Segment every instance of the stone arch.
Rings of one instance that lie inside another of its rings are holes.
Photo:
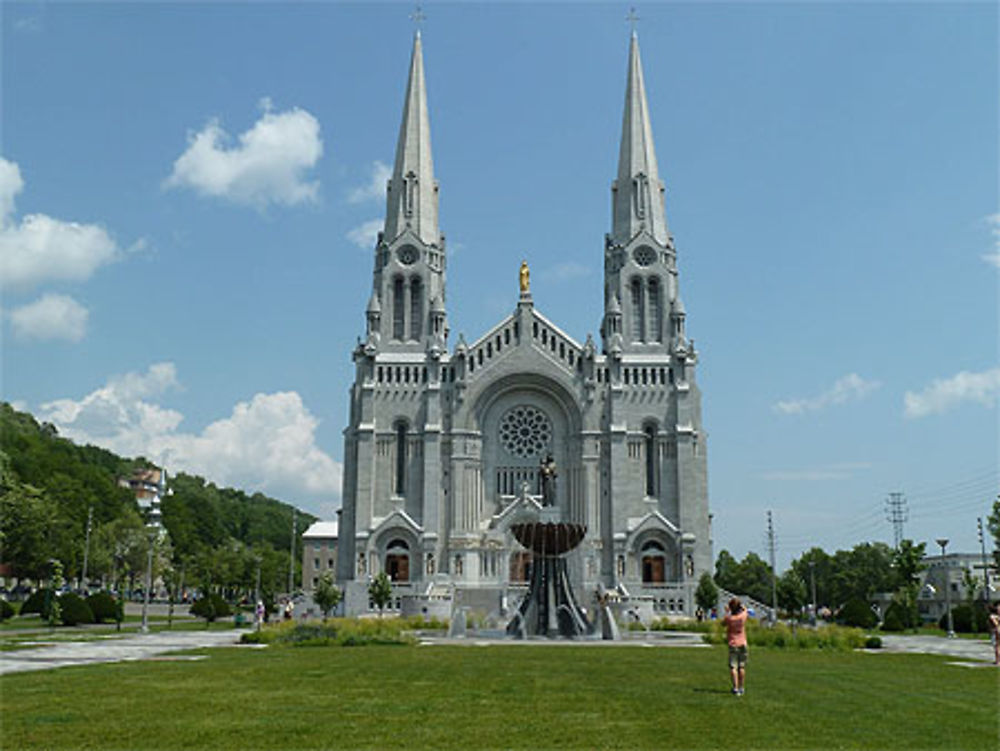
[[[421,551],[418,540],[411,530],[400,526],[392,526],[382,531],[375,540],[373,554],[381,563],[379,569],[387,574],[394,583],[405,583],[422,578]]]
[[[497,380],[482,391],[468,416],[481,435],[482,478],[486,497],[497,504],[519,494],[522,482],[529,482],[529,494],[537,495],[542,491],[537,480],[540,463],[550,453],[557,464],[556,505],[569,510],[570,514],[583,513],[582,450],[579,439],[582,422],[582,413],[575,399],[560,383],[543,375],[522,373]],[[502,440],[502,422],[520,407],[529,415],[541,415],[546,422],[547,440],[536,444],[520,455]]]
[[[668,582],[674,581],[678,578],[677,563],[677,544],[665,531],[657,529],[651,529],[637,536],[633,545],[632,552],[638,565],[638,577],[644,585],[664,584]]]

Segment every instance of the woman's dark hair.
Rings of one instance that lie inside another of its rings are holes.
[[[744,609],[739,599],[735,597],[730,599],[728,604],[730,613],[735,615],[740,613]]]

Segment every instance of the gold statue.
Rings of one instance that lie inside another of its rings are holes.
[[[530,290],[530,273],[528,265],[526,261],[522,261],[519,272],[520,290],[522,294],[527,294]]]

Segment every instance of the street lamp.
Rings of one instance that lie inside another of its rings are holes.
[[[955,635],[953,625],[953,620],[950,601],[950,570],[946,558],[946,546],[949,542],[948,538],[938,538],[936,541],[941,548],[942,554],[942,562],[945,572],[945,580],[944,584],[946,600],[947,622],[947,636],[952,639]]]
[[[169,493],[166,487],[166,469],[161,469],[157,489],[151,501],[146,528],[148,543],[147,561],[142,612],[142,620],[140,628],[141,633],[149,633],[148,618],[148,609],[153,581],[152,580],[153,553],[154,545],[159,535],[161,514],[160,507],[160,497]]]
[[[816,560],[809,560],[810,575],[811,583],[812,607],[811,620],[814,628],[817,624],[817,610],[815,576],[815,570]]]

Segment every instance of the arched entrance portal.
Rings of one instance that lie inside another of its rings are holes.
[[[385,565],[384,570],[392,582],[396,583],[409,581],[410,575],[410,562],[409,547],[405,540],[396,538],[391,541],[387,547],[385,558]]]
[[[660,542],[654,540],[647,543],[643,546],[641,553],[642,580],[644,584],[661,584],[666,582],[666,553]]]

